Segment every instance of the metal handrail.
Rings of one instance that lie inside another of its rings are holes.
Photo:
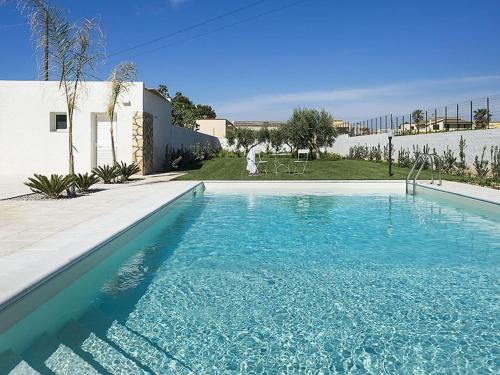
[[[424,153],[417,158],[410,171],[406,179],[406,194],[409,194],[409,190],[408,187],[411,176],[417,166],[420,162],[420,166],[412,181],[413,185],[412,194],[415,195],[416,191],[416,182],[422,170],[428,159],[430,160],[431,164],[431,184],[434,184],[435,179],[434,178],[434,166],[438,167],[437,168],[439,181],[440,182],[436,185],[441,186],[442,184],[441,167],[442,163],[441,159],[435,151],[432,153]]]

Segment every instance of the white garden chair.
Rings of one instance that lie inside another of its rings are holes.
[[[257,159],[256,163],[258,172],[260,173],[262,171],[266,173],[264,174],[268,174],[267,169],[266,167],[268,162],[267,160],[263,160],[261,156],[261,152],[260,151],[257,155]]]
[[[307,163],[309,158],[309,150],[298,150],[297,157],[297,159],[293,161],[294,169],[294,174],[304,174],[306,170]]]

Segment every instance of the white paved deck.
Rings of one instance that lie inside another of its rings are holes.
[[[9,299],[114,235],[195,186],[198,182],[180,181],[165,182],[171,176],[161,176],[126,185],[116,185],[108,190],[73,199],[34,201],[4,200],[0,202],[0,303]]]
[[[474,185],[463,183],[451,181],[442,181],[442,186],[438,186],[429,182],[418,182],[419,185],[436,190],[450,193],[462,196],[481,200],[487,202],[495,203],[496,204],[500,204],[500,190]]]

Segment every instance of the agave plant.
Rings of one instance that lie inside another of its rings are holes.
[[[76,188],[79,193],[83,193],[88,192],[91,186],[99,182],[99,177],[92,173],[90,174],[86,173],[84,174],[78,174],[74,175],[74,184]]]
[[[92,173],[99,177],[105,184],[109,184],[114,182],[115,180],[120,174],[117,167],[115,166],[106,165],[102,166],[99,166],[93,169]]]
[[[52,174],[49,179],[47,176],[39,174],[34,174],[34,177],[29,177],[27,181],[23,183],[30,188],[34,193],[38,193],[42,194],[47,197],[52,199],[56,199],[60,197],[63,192],[71,187],[74,181],[73,175],[62,175]]]
[[[121,177],[122,182],[124,181],[128,181],[132,175],[136,174],[140,172],[140,170],[139,166],[135,163],[130,164],[128,165],[123,162],[118,163],[114,166],[116,167],[118,173]]]

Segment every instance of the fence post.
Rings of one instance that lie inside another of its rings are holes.
[[[490,125],[490,106],[489,97],[486,98],[487,110],[487,129],[489,129]]]
[[[470,127],[472,131],[473,128],[473,103],[471,99],[470,104],[470,123],[471,121]]]
[[[449,129],[447,121],[447,106],[445,106],[445,119],[444,124],[446,131],[449,131]]]
[[[437,108],[434,108],[434,124],[437,125]],[[432,130],[434,130],[434,126],[433,125]]]
[[[425,114],[425,131],[427,135],[428,132],[428,112],[426,109]]]
[[[458,121],[459,113],[459,104],[457,104],[456,109],[456,127],[458,131],[459,125],[459,119]]]

